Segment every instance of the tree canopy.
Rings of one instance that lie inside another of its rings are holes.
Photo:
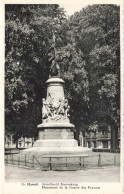
[[[48,78],[50,69],[51,62],[53,58],[53,35],[52,33],[54,29],[56,40],[55,44],[56,50],[56,60],[60,67],[61,72],[61,76],[65,81],[65,94],[69,101],[70,107],[71,122],[75,124],[77,131],[86,130],[89,128],[96,128],[96,125],[100,127],[110,125],[113,133],[112,147],[117,146],[117,136],[120,120],[120,34],[120,24],[119,19],[120,11],[118,6],[114,5],[95,5],[86,7],[79,12],[77,12],[67,19],[64,10],[57,5],[51,4],[44,4],[40,5],[6,5],[5,41],[6,45],[5,50],[6,59],[5,66],[5,98],[6,131],[14,133],[16,138],[22,136],[37,136],[37,129],[36,127],[41,121],[42,98],[45,97],[46,93],[45,83]]]

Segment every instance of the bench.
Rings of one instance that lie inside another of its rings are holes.
[[[79,165],[81,168],[82,164],[82,160],[81,160],[83,157],[83,168],[84,166],[84,158],[89,156],[87,154],[83,155],[85,154],[80,154],[78,155],[43,155],[42,158],[49,158],[49,163],[48,161],[49,166],[49,170],[52,170],[52,165],[53,161],[52,163],[52,158],[65,158],[66,160],[66,164],[65,162],[67,168],[67,163],[68,165],[67,161],[67,158],[79,158],[80,160]]]

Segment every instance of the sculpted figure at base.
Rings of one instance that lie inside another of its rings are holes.
[[[50,121],[48,122],[60,121],[60,120],[65,122],[69,122],[69,118],[68,118],[69,116],[68,111],[69,113],[69,108],[70,108],[68,104],[68,100],[66,99],[59,99],[59,101],[55,101],[52,99],[48,101],[49,100],[45,100],[43,97],[43,101],[42,99],[43,102],[42,115],[43,122],[47,122]]]

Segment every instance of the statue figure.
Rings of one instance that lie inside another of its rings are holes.
[[[57,111],[57,115],[58,114],[64,115],[64,103],[63,99],[59,99],[59,106]]]
[[[50,77],[53,77],[51,76],[56,77],[60,77],[60,67],[59,66],[54,59],[53,59],[50,69]]]
[[[45,119],[46,119],[52,116],[52,111],[53,113],[52,109],[53,110],[51,101],[45,100],[47,101],[45,101],[44,97],[42,100],[43,104],[42,113],[42,118]]]
[[[42,117],[43,119],[48,118],[48,112],[46,102],[44,98],[42,100],[43,104],[42,113]]]
[[[67,118],[71,116],[68,114],[70,107],[69,105],[68,105],[65,111],[65,117]]]
[[[42,114],[43,122],[48,122],[49,119],[55,121],[62,119],[66,120],[64,119],[68,120],[68,118],[70,115],[68,114],[70,106],[68,104],[68,100],[66,99],[59,99],[59,101],[55,101],[51,98],[49,98],[49,99],[45,101],[44,97],[43,100],[43,105]]]
[[[68,100],[66,98],[64,104],[64,111],[66,119],[67,118],[71,115],[68,114],[70,106],[68,104]]]
[[[55,31],[55,29],[52,29],[52,33],[53,37],[51,38],[53,38],[53,42],[51,48],[53,52],[53,56],[51,60],[52,60],[52,63],[50,69],[49,77],[53,77],[51,76],[56,77],[60,77],[60,68],[56,61],[56,50],[55,46],[56,42]]]

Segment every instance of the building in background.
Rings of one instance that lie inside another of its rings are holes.
[[[96,150],[102,149],[105,150],[109,149],[108,150],[112,149],[111,148],[111,128],[109,125],[107,130],[104,128],[98,128],[96,131],[92,130],[85,131],[85,138],[82,132],[80,132],[79,138],[80,142],[80,146],[81,146],[85,145],[84,146],[89,148],[93,148],[94,152],[96,148]],[[118,132],[118,147],[116,149],[120,150],[120,129]]]
[[[34,143],[34,138],[30,137],[22,137],[18,139],[18,148],[25,148],[32,147]],[[9,133],[5,135],[5,148],[15,148],[16,146],[15,139],[14,138],[14,134],[11,134]]]

